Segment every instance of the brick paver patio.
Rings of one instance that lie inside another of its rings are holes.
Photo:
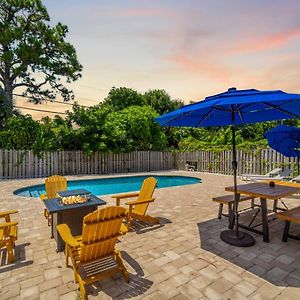
[[[151,214],[160,218],[161,225],[151,227],[136,223],[136,230],[121,238],[117,246],[121,250],[130,274],[131,282],[127,285],[119,275],[101,281],[98,285],[90,287],[88,292],[89,299],[140,299],[266,299],[300,299],[300,241],[290,240],[286,243],[280,242],[284,224],[278,221],[270,222],[270,243],[263,243],[261,236],[253,234],[257,242],[252,248],[236,248],[223,243],[219,236],[220,231],[228,225],[228,219],[217,220],[217,204],[211,201],[212,196],[223,195],[224,187],[232,184],[231,176],[192,172],[165,172],[165,174],[196,176],[202,178],[203,183],[194,185],[160,189],[155,192],[156,202],[150,208]],[[15,189],[34,184],[42,183],[44,179],[32,179],[28,180],[13,180],[0,182],[0,196],[1,210],[18,209],[19,213],[13,216],[19,223],[19,237],[16,248],[16,263],[11,265],[5,264],[3,249],[0,271],[0,284],[1,290],[0,299],[79,299],[79,293],[73,279],[73,269],[64,267],[64,254],[55,252],[55,241],[50,239],[50,230],[43,216],[43,203],[37,198],[26,198],[13,195]],[[287,199],[285,202],[292,207],[300,203],[300,200]],[[110,204],[114,203],[108,196],[102,197]],[[292,226],[294,231],[299,233],[300,226]]]

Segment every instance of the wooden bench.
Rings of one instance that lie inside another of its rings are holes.
[[[234,194],[230,194],[226,195],[215,197],[212,198],[212,201],[219,203],[218,219],[222,219],[222,215],[228,217],[229,217],[230,220],[229,225],[230,223],[229,228],[233,228],[234,218],[233,206],[234,202]],[[254,208],[254,201],[255,197],[243,195],[240,195],[240,197],[239,202],[248,201],[246,200],[251,200],[251,208]],[[226,205],[228,206],[228,214],[224,214],[223,211],[223,206]]]
[[[295,239],[300,240],[300,238],[297,236],[291,235],[289,234],[290,224],[291,222],[295,223],[300,224],[300,206],[292,209],[287,210],[283,212],[277,213],[276,215],[278,219],[285,221],[285,225],[282,240],[283,242],[287,242],[288,237]]]

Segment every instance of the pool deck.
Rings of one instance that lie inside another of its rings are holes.
[[[228,218],[217,219],[218,204],[211,202],[212,197],[224,194],[224,187],[232,184],[232,176],[193,172],[174,171],[170,172],[153,172],[153,174],[180,175],[199,177],[203,182],[199,184],[159,189],[155,192],[156,201],[149,208],[150,214],[160,218],[160,226],[148,226],[141,224],[135,224],[137,229],[120,238],[117,248],[121,250],[130,275],[131,282],[127,285],[119,274],[106,279],[88,289],[88,299],[177,299],[300,299],[300,241],[289,239],[286,244],[281,241],[284,223],[276,220],[270,223],[270,243],[264,243],[260,235],[252,234],[256,239],[256,244],[249,248],[238,248],[227,245],[220,240],[219,233],[228,226]],[[50,230],[43,216],[44,204],[37,198],[26,198],[13,195],[15,189],[35,184],[43,183],[44,179],[28,179],[0,181],[0,196],[1,210],[16,209],[20,212],[11,217],[19,222],[19,238],[16,243],[16,264],[5,264],[3,252],[1,249],[0,284],[0,299],[79,299],[77,285],[73,282],[73,269],[64,267],[64,254],[55,252],[56,245],[54,240],[50,239]],[[300,204],[300,199],[286,199],[285,201],[291,208]],[[107,176],[69,176],[68,179],[102,178]],[[300,233],[300,225],[291,225],[292,231]],[[115,204],[109,196],[101,197],[110,204]]]

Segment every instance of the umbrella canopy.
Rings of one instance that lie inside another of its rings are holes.
[[[233,166],[235,199],[234,205],[235,221],[235,233],[228,231],[222,231],[221,236],[222,240],[230,244],[240,246],[248,246],[253,245],[254,240],[250,235],[243,233],[239,233],[238,226],[238,205],[237,182],[237,167],[236,156],[235,133],[235,126],[238,125],[248,124],[266,121],[295,118],[300,116],[300,95],[287,93],[279,90],[271,91],[260,91],[255,89],[241,90],[234,88],[230,88],[226,92],[207,97],[202,101],[192,104],[184,106],[179,109],[156,118],[156,120],[160,125],[165,126],[201,127],[222,126],[232,125],[233,159]]]
[[[287,93],[279,90],[273,91],[259,91],[254,89],[244,90],[236,90],[236,88],[230,88],[227,92],[207,97],[202,101],[184,106],[179,109],[156,118],[156,121],[163,126],[207,127],[214,126],[239,125],[268,121],[294,118],[300,116],[300,95]]]
[[[273,128],[264,134],[268,141],[269,146],[273,149],[287,157],[297,157],[298,173],[299,176],[299,169],[300,147],[300,128],[293,126],[282,125],[278,125],[278,126]]]
[[[273,128],[264,134],[268,141],[269,146],[273,149],[287,157],[300,157],[300,128],[293,126],[282,125],[278,125],[278,126]]]

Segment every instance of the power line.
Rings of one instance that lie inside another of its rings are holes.
[[[27,96],[20,94],[14,93],[10,93],[3,91],[5,93],[9,95],[20,97],[26,98],[29,99],[37,99],[31,96]],[[50,99],[41,99],[39,100],[48,102],[47,101],[60,104],[68,105],[72,105],[74,104],[59,101]],[[99,103],[100,102],[99,100],[91,99],[83,97],[77,97],[88,101]],[[90,106],[79,104],[78,104],[79,106],[89,108],[87,107],[91,107]]]
[[[53,103],[57,103],[66,105],[70,105],[73,106],[73,104],[59,101],[55,100],[45,100],[41,99],[42,101],[46,101],[46,102],[48,101]],[[24,98],[31,99],[35,99],[34,97],[26,96],[25,96],[21,94],[12,93],[11,95]],[[78,104],[79,106],[86,107],[91,107],[89,106]]]
[[[41,112],[53,113],[58,114],[62,114],[67,115],[67,113],[63,112],[52,111],[40,109],[31,108],[19,106],[16,106],[14,105],[15,108],[29,110]]]

